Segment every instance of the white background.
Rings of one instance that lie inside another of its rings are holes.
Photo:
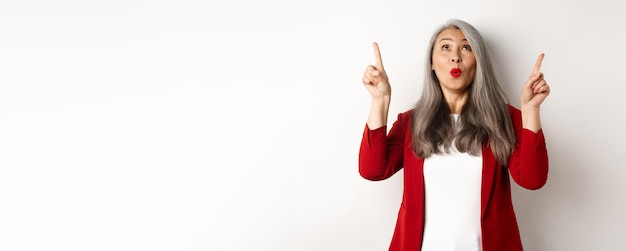
[[[367,182],[357,174],[358,149],[369,107],[369,95],[360,82],[363,69],[374,61],[371,43],[378,40],[393,89],[390,124],[399,112],[410,109],[420,94],[426,44],[433,31],[451,17],[472,23],[488,41],[499,78],[515,106],[519,106],[519,92],[540,52],[546,53],[542,69],[553,90],[541,109],[550,158],[550,173],[547,185],[539,191],[526,191],[513,184],[513,196],[525,250],[625,250],[626,222],[626,172],[623,161],[626,122],[623,117],[626,55],[625,4],[617,0],[579,1],[384,1],[220,1],[50,1],[1,1],[0,6],[0,250],[386,250],[392,235],[402,192],[402,172],[383,182]]]

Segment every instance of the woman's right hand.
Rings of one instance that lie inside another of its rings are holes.
[[[378,45],[375,41],[373,44],[375,56],[375,65],[368,65],[365,71],[363,76],[362,81],[372,97],[375,98],[390,97],[391,93],[391,88],[389,83],[388,78],[384,69],[380,52]]]

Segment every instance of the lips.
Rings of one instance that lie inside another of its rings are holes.
[[[450,74],[453,76],[451,77],[458,78],[462,73],[461,69],[455,68],[453,68],[450,72]]]

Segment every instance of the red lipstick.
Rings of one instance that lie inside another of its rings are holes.
[[[462,74],[462,70],[458,68],[453,68],[450,72],[450,74],[453,76],[451,77],[457,78]]]

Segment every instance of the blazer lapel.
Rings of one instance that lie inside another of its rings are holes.
[[[494,156],[491,150],[487,144],[483,144],[482,153],[482,158],[483,162],[482,167],[482,173],[481,196],[481,221],[483,218],[487,207],[490,200],[491,192],[493,187],[495,172],[495,165],[496,161]]]

